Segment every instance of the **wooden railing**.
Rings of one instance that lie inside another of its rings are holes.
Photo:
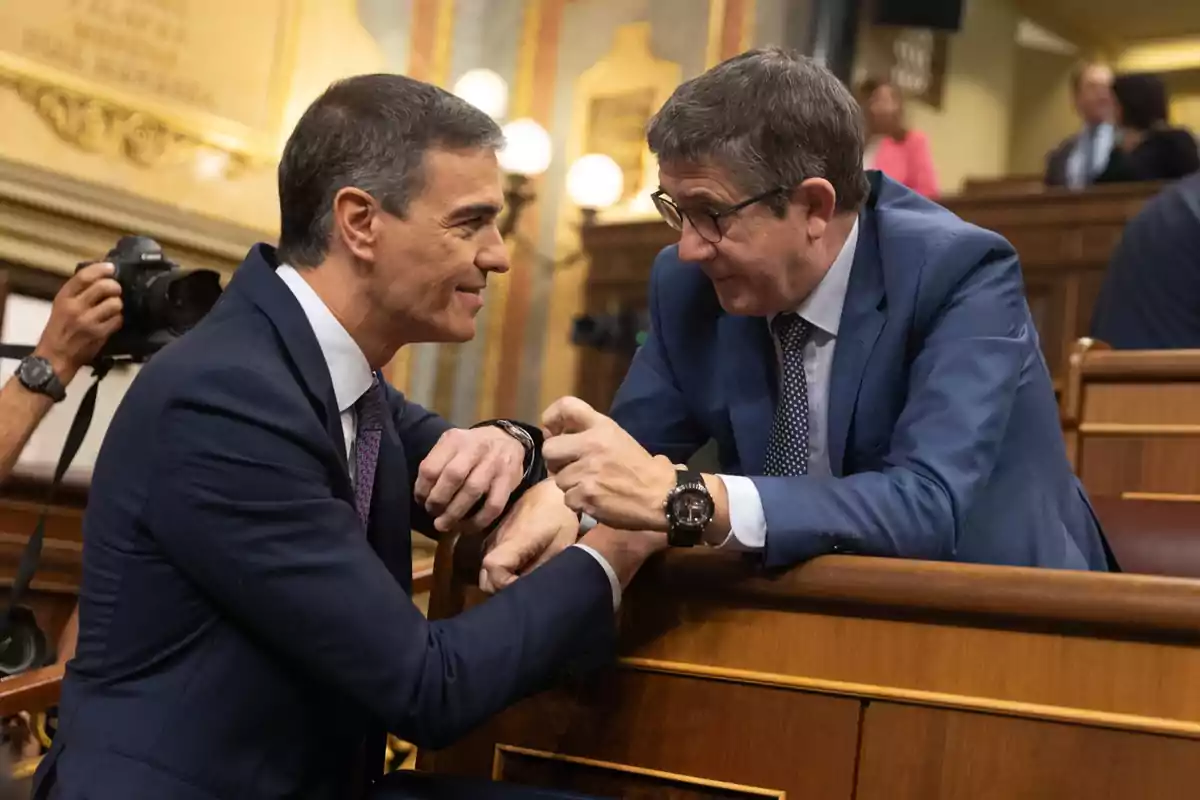
[[[1182,798],[1193,790],[1200,768],[1200,606],[1200,581],[837,556],[823,557],[780,575],[768,575],[727,554],[676,551],[650,564],[629,588],[621,615],[621,650],[614,667],[578,685],[559,687],[515,705],[451,748],[419,755],[420,768],[442,773],[482,776],[607,796],[855,798],[861,800],[974,800],[980,797]],[[449,543],[440,552],[433,602],[435,613],[452,613],[479,602],[469,567],[456,574]]]

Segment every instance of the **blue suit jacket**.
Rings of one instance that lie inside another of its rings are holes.
[[[500,595],[452,620],[429,623],[410,600],[410,525],[429,530],[429,519],[410,499],[418,465],[448,424],[387,387],[390,408],[379,459],[369,531],[364,532],[355,512],[340,423],[329,373],[315,336],[295,298],[277,276],[271,247],[252,250],[216,308],[196,329],[157,355],[137,377],[112,421],[95,468],[85,520],[78,648],[64,683],[58,734],[37,775],[37,790],[60,800],[189,800],[348,797],[363,753],[382,769],[384,728],[421,746],[442,747],[525,693],[541,688],[576,658],[602,651],[614,639],[611,588],[603,568],[586,552],[572,548]]]
[[[760,477],[773,417],[776,374],[775,356],[765,319],[725,314],[710,283],[697,266],[680,261],[675,246],[662,251],[654,265],[650,291],[651,329],[615,399],[611,416],[648,449],[682,463],[711,438],[717,442],[722,471],[751,476],[760,493],[767,523],[766,564],[790,565],[830,552],[1060,568],[1106,569],[1105,546],[1084,492],[1068,466],[1051,383],[1024,295],[1018,256],[1002,237],[972,225],[878,173],[871,173],[872,192],[859,217],[859,240],[838,333],[829,391],[828,448],[834,478]]]
[[[1104,283],[1095,304],[1090,334],[1118,349],[1163,349],[1200,348],[1200,172],[1162,190],[1127,225],[1110,261]]]

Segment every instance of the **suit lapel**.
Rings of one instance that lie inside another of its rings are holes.
[[[828,408],[828,449],[831,470],[836,477],[842,477],[850,424],[861,385],[864,370],[884,323],[884,281],[878,241],[874,204],[870,200],[859,216],[859,236],[839,329],[832,368]]]
[[[322,421],[336,447],[337,454],[348,474],[346,447],[336,400],[328,367],[311,325],[295,297],[275,272],[277,264],[274,248],[260,244],[253,248],[230,282],[228,291],[243,294],[267,316],[278,331],[282,345],[299,372],[302,384],[322,413]]]
[[[729,413],[743,474],[756,475],[761,473],[773,420],[776,370],[774,348],[765,320],[760,317],[735,316],[726,314],[719,320],[720,366],[726,376],[721,383],[729,393]]]

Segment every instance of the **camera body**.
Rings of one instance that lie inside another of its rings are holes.
[[[150,237],[126,236],[102,259],[113,264],[115,280],[120,284],[123,307],[123,325],[108,341],[97,356],[98,360],[121,360],[141,362],[195,325],[212,309],[222,292],[219,274],[212,270],[185,270],[165,256],[160,245]],[[84,262],[76,268],[81,269],[93,262]]]

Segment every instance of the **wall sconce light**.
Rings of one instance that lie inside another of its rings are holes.
[[[598,210],[609,208],[619,202],[624,192],[624,175],[620,166],[610,156],[595,153],[582,156],[572,164],[567,174],[566,183],[567,192],[573,203],[580,208],[583,215],[583,225],[593,224]]]
[[[548,169],[552,155],[552,143],[549,135],[543,127],[533,119],[524,118],[510,122],[503,126],[506,143],[498,155],[500,166],[506,172],[505,197],[505,213],[500,222],[500,230],[503,237],[507,240],[515,230],[523,207],[535,198],[528,185],[531,178],[543,173]]]
[[[463,74],[454,85],[452,93],[478,108],[494,119],[502,119],[507,115],[508,97],[508,87],[506,82],[499,74],[487,69],[472,69]]]

